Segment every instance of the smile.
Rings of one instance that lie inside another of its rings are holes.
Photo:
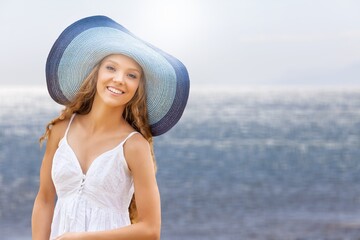
[[[125,93],[121,91],[112,87],[107,87],[107,89],[111,92],[115,94],[119,94],[118,95]]]

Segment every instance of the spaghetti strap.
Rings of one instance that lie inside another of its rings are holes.
[[[137,133],[139,132],[133,131],[135,132],[131,132],[121,143],[122,146],[131,136],[132,136]]]
[[[71,117],[66,130],[64,136],[66,139],[67,135],[67,134],[69,130],[71,124],[76,114],[77,113],[73,113]]]

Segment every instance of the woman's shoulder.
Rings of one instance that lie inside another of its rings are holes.
[[[125,141],[124,145],[125,144],[128,146],[139,146],[143,144],[148,144],[148,142],[142,134],[142,133],[137,130],[132,126],[128,123],[126,121],[126,123],[123,128],[124,129]]]
[[[133,134],[130,138],[127,139],[124,146],[124,155],[128,166],[130,170],[130,171],[134,172],[134,170],[139,169],[143,169],[150,163],[152,163],[152,161],[148,161],[152,158],[151,153],[150,145],[148,141],[144,138],[142,134],[138,133],[137,134]],[[149,168],[149,169],[153,169],[153,166]]]
[[[67,118],[56,122],[52,125],[50,133],[49,138],[51,138],[55,140],[60,141],[60,140],[64,135],[70,120],[70,118]]]
[[[47,139],[46,150],[47,156],[49,153],[51,157],[50,157],[52,160],[52,157],[57,148],[58,148],[60,140],[62,139],[65,133],[67,126],[69,122],[69,119],[62,119],[64,120],[59,120],[52,124],[50,127]]]
[[[149,145],[149,143],[140,132],[133,131],[135,132],[130,133],[128,138],[127,138],[125,143],[124,145],[124,149],[128,152],[134,152],[138,151],[142,149],[144,150],[148,149]]]

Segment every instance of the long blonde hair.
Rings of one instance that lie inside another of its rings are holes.
[[[77,94],[73,100],[65,106],[65,108],[61,111],[60,115],[49,122],[46,126],[45,132],[39,139],[40,144],[50,136],[52,126],[59,122],[70,118],[73,113],[84,114],[90,113],[96,92],[96,88],[98,72],[102,61],[99,62],[93,69],[83,82]],[[144,77],[142,77],[138,88],[135,94],[126,107],[123,113],[124,118],[136,131],[140,132],[149,143],[154,164],[155,170],[157,169],[153,146],[153,140],[149,124],[146,101],[146,94]],[[135,195],[133,195],[129,207],[129,211],[131,223],[136,223],[138,219],[137,209],[135,199]]]

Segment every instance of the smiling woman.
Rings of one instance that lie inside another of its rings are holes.
[[[119,54],[115,55],[110,55],[103,59],[99,67],[98,75],[97,80],[97,91],[98,93],[95,97],[93,105],[101,101],[112,107],[122,107],[133,98],[140,84],[144,85],[144,81],[142,78],[142,70],[141,66],[132,59],[124,55]],[[144,88],[143,86],[140,88]]]
[[[189,78],[185,66],[177,59],[141,40],[115,21],[105,16],[93,16],[77,21],[64,30],[54,44],[49,54],[46,65],[46,78],[50,96],[57,102],[66,106],[60,115],[49,123],[40,141],[48,139],[40,173],[40,187],[34,204],[32,221],[33,239],[54,239],[58,240],[73,239],[160,239],[161,215],[159,192],[155,174],[156,166],[153,148],[153,137],[165,133],[177,123],[185,108],[189,92]]]

